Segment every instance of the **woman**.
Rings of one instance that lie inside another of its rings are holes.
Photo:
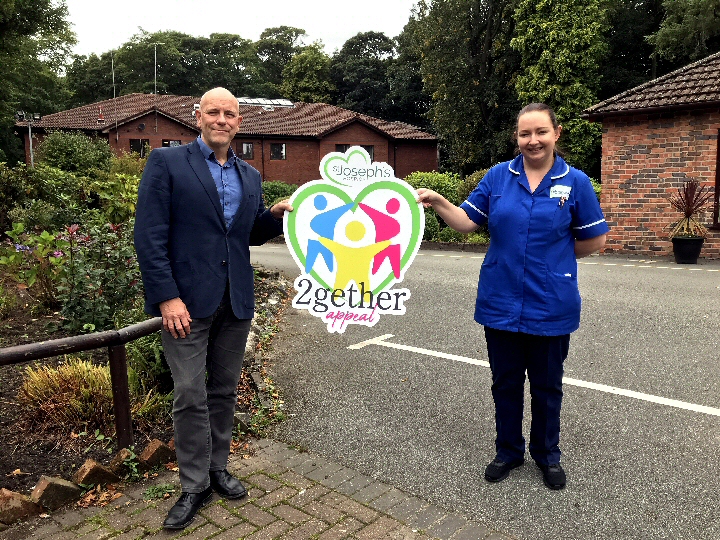
[[[492,390],[496,413],[496,457],[485,469],[485,480],[498,483],[524,463],[525,443],[522,433],[524,385],[526,371],[530,382],[532,417],[529,450],[531,456],[543,473],[544,484],[551,489],[563,489],[567,478],[560,462],[559,442],[563,363],[568,354],[570,333],[579,327],[581,301],[577,281],[577,258],[592,254],[603,247],[608,228],[589,179],[583,172],[568,166],[555,149],[562,130],[552,109],[544,104],[532,103],[518,113],[516,137],[520,153],[514,160],[493,166],[467,200],[457,207],[432,190],[418,188],[418,201],[434,208],[447,225],[460,232],[467,233],[488,222],[491,240],[481,271],[474,320],[484,326],[492,378]]]

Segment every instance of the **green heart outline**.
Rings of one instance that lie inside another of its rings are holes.
[[[401,259],[401,270],[414,255],[420,239],[420,208],[414,195],[405,189],[401,190],[399,185],[390,181],[382,181],[372,183],[366,187],[353,199],[342,190],[332,185],[320,183],[304,190],[290,201],[292,205],[299,208],[305,200],[320,192],[333,194],[347,204],[354,203],[350,211],[355,212],[361,202],[367,194],[378,189],[389,189],[399,194],[408,204],[411,210],[412,222],[411,240]],[[298,259],[301,263],[301,271],[304,272],[306,260],[298,241],[297,234],[291,234],[290,243]],[[391,271],[387,278],[373,290],[373,294],[379,293],[395,279]],[[289,212],[288,217],[288,230],[295,231],[297,212]],[[326,289],[332,290],[316,272],[315,270],[311,270],[310,275],[321,285]]]

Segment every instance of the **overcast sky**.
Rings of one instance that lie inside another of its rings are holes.
[[[255,41],[266,28],[284,25],[306,29],[305,44],[321,39],[328,55],[341,48],[345,41],[360,32],[373,31],[383,32],[389,37],[395,37],[402,31],[417,0],[355,0],[344,2],[336,0],[269,0],[252,2],[245,0],[232,2],[185,0],[124,0],[120,2],[99,2],[95,0],[66,0],[69,12],[69,19],[77,36],[78,43],[73,51],[77,54],[101,54],[118,47],[139,32],[139,27],[151,33],[158,31],[178,31],[197,37],[206,37],[213,33],[231,33]]]

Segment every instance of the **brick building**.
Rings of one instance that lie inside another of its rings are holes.
[[[385,162],[392,166],[397,177],[402,178],[415,171],[436,171],[438,162],[436,137],[408,124],[386,121],[326,104],[240,98],[240,112],[243,118],[233,145],[236,154],[260,171],[264,180],[300,184],[319,178],[319,166],[322,156],[333,151],[343,151],[354,144],[365,147],[374,161]],[[106,138],[115,154],[129,151],[144,152],[146,147],[173,146],[190,142],[198,136],[194,111],[199,97],[146,94],[130,94],[48,115],[32,123],[33,147],[37,145],[47,133],[53,130],[78,130],[91,136]],[[27,164],[31,162],[27,122],[18,122],[15,127],[24,138]]]
[[[670,225],[682,217],[668,204],[667,195],[676,191],[687,177],[696,177],[718,194],[718,165],[720,161],[718,150],[718,135],[720,131],[720,57],[719,53],[636,87],[587,109],[583,117],[602,123],[602,206],[611,229],[606,246],[606,252],[665,255],[673,252],[669,237]],[[701,256],[716,258],[720,255],[720,228],[718,224],[718,204],[703,215],[702,222],[710,229]]]

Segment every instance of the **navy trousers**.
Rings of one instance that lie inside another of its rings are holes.
[[[492,373],[492,393],[495,404],[496,432],[496,458],[507,463],[524,459],[525,445],[522,429],[525,375],[526,371],[530,383],[531,407],[530,455],[539,465],[550,465],[559,463],[561,453],[559,448],[560,416],[562,397],[563,364],[568,355],[570,335],[552,336],[542,336],[484,328],[490,365]]]

